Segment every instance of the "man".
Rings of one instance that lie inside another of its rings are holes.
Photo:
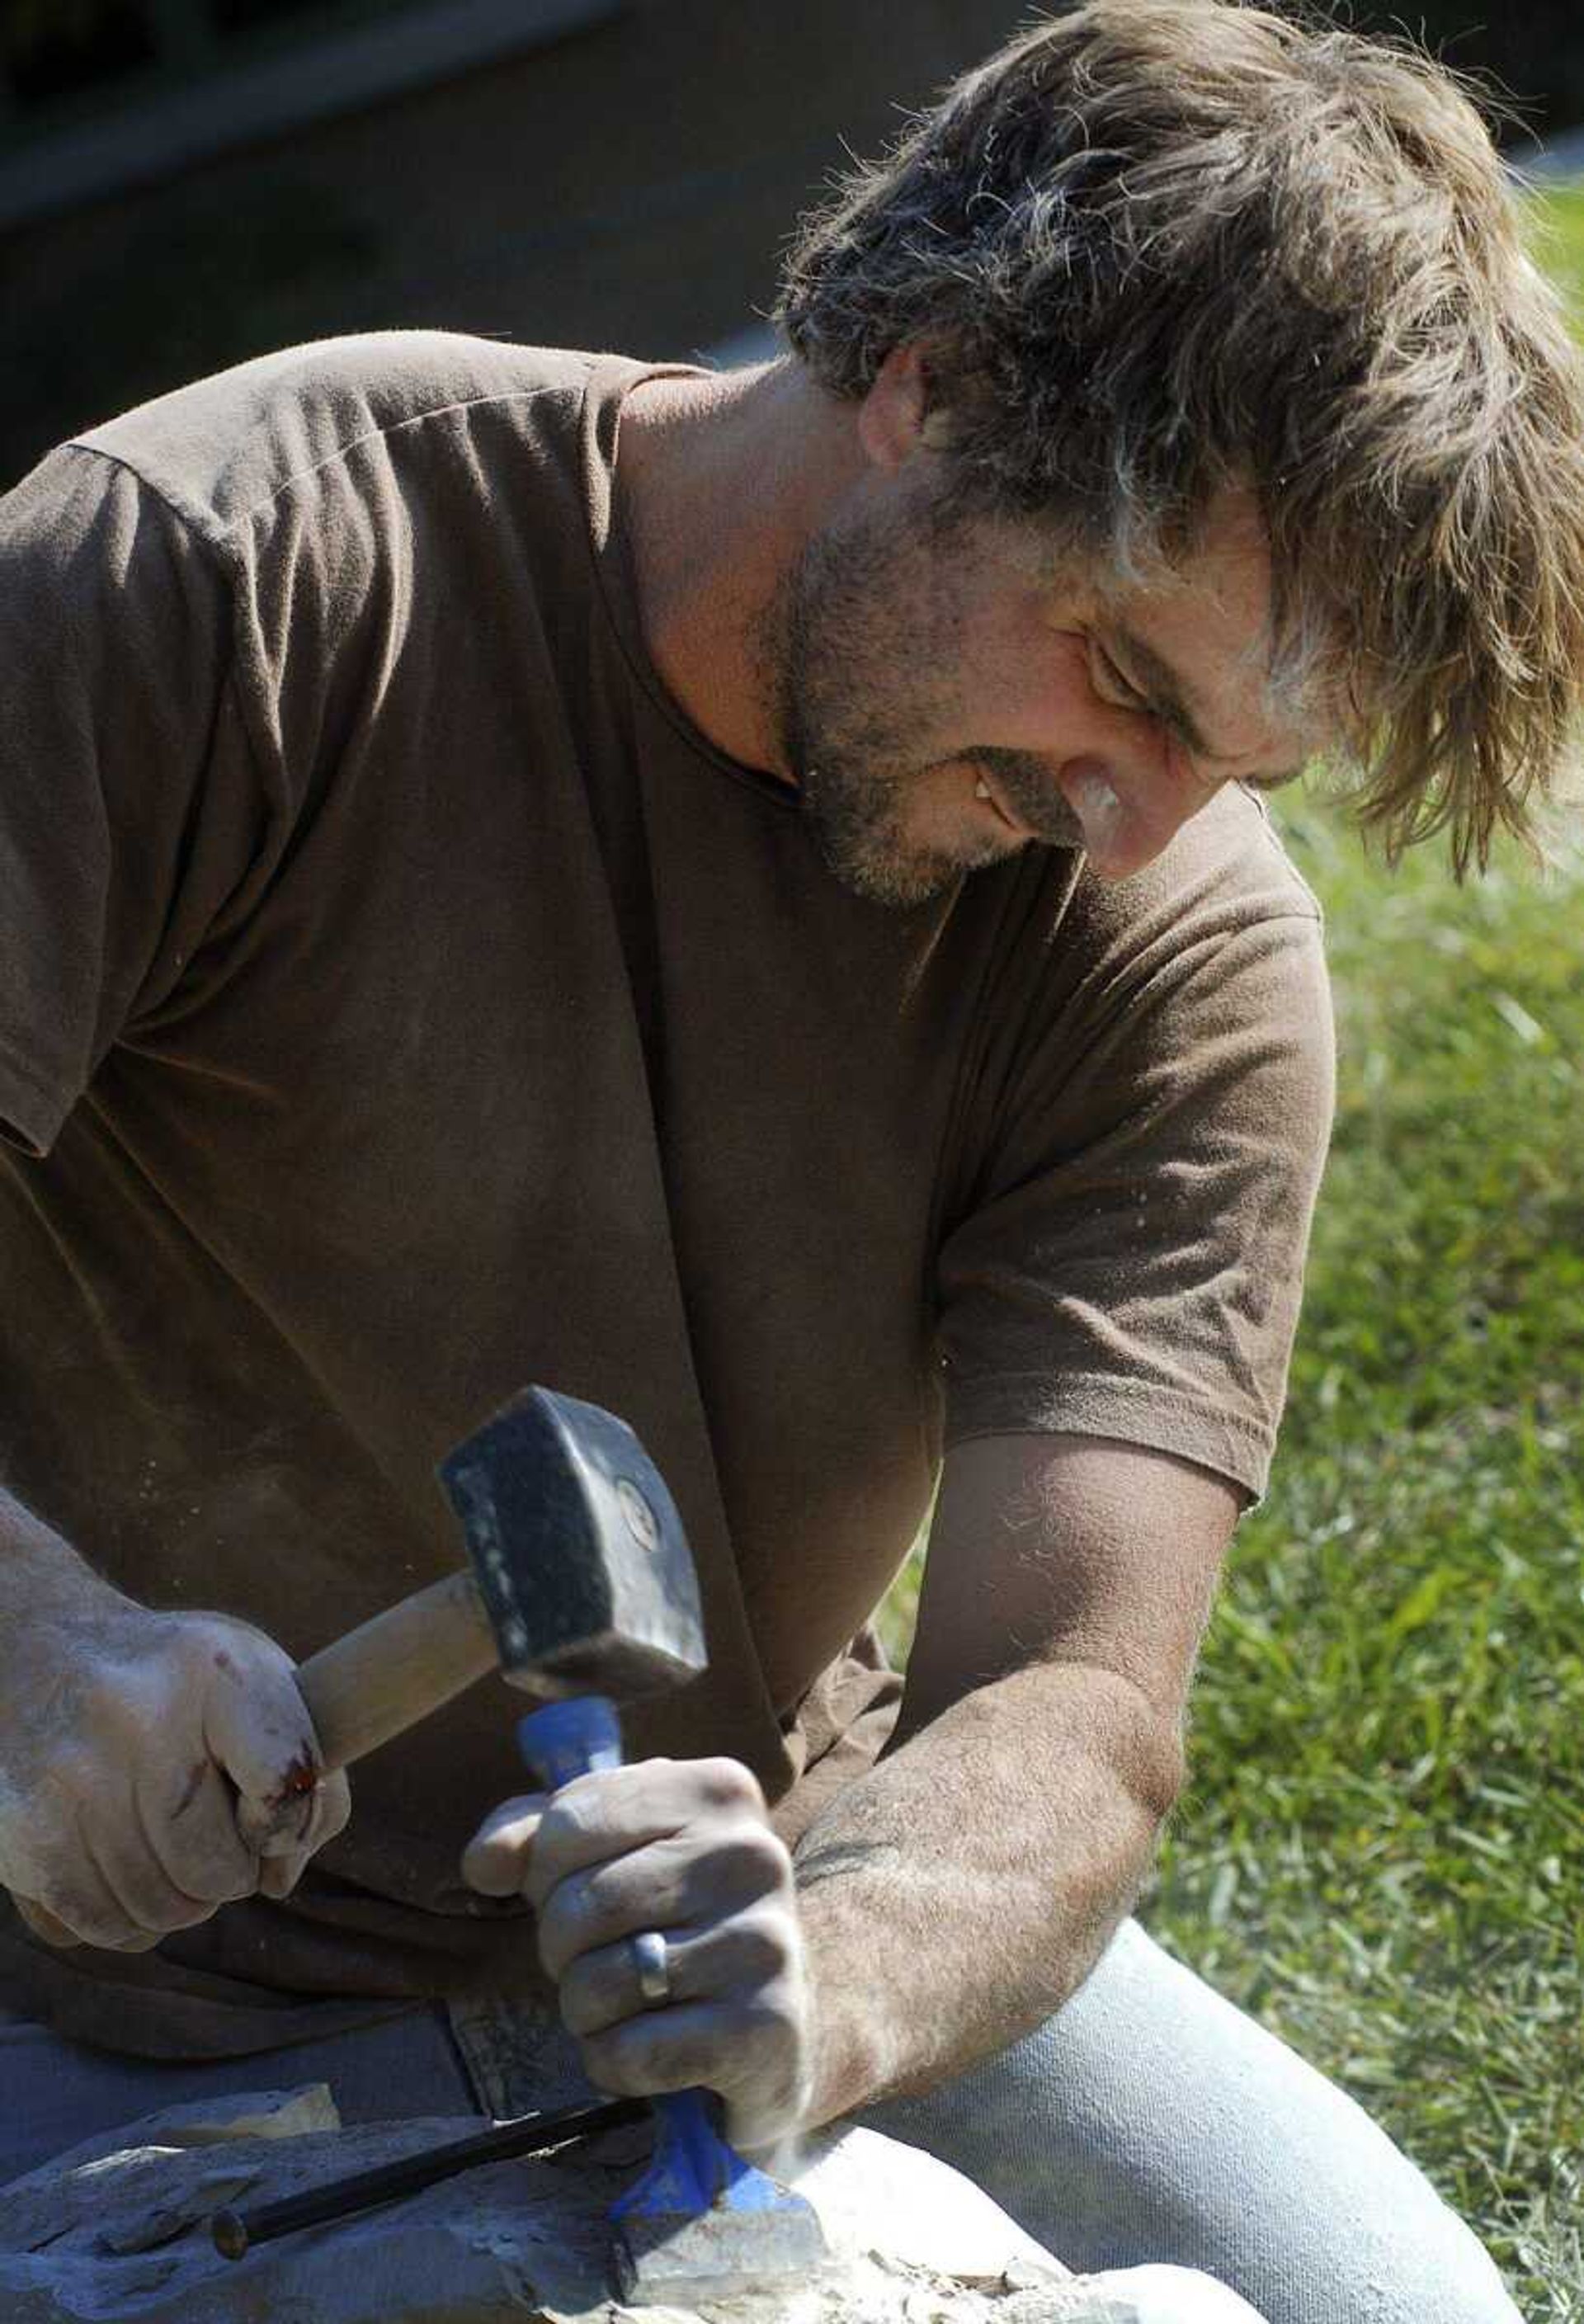
[[[860,2109],[959,2162],[1080,2267],[1162,2258],[1208,2267],[1280,2324],[1514,2315],[1484,2254],[1355,2108],[1123,1923],[1181,1777],[1184,1699],[1221,1552],[1267,1469],[1328,1113],[1331,1050],[1315,914],[1257,798],[1320,752],[1358,761],[1368,810],[1395,840],[1446,824],[1467,862],[1558,763],[1576,700],[1584,586],[1584,475],[1576,367],[1474,112],[1424,61],[1211,0],[1097,0],[1010,43],[806,230],[787,268],[784,361],[730,377],[414,334],[299,348],[176,394],[60,449],[5,505],[4,899],[5,1602],[0,1811],[13,2168],[176,2094],[328,2071],[348,2115],[455,2109],[469,2085],[499,2111],[556,2094],[549,1994],[602,2088],[714,2087],[747,2145]],[[621,1410],[668,1474],[701,1566],[713,1658],[705,1682],[631,1722],[631,1766],[543,1800],[512,1771],[511,1702],[490,1683],[345,1779],[288,1782],[316,1753],[291,1664],[458,1558],[431,1469],[447,1447],[533,1378]],[[862,1628],[932,1499],[929,1573],[901,1705]]]

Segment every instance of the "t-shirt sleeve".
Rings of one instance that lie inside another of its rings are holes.
[[[1221,1474],[1257,1499],[1266,1487],[1297,1318],[1307,1238],[1329,1133],[1334,1085],[1332,1024],[1318,915],[1291,873],[1269,894],[1216,903],[1205,896],[1145,926],[1101,927],[1008,1071],[996,1140],[971,1207],[943,1248],[940,1270],[947,1440],[1006,1432],[1091,1433],[1173,1453]]]
[[[176,981],[202,928],[196,888],[219,870],[198,805],[225,690],[230,610],[222,574],[180,519],[120,463],[81,447],[63,447],[0,502],[0,1136],[42,1154],[129,1019]]]

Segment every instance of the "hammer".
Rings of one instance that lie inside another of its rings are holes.
[[[538,1697],[569,1697],[597,1690],[623,1699],[680,1685],[707,1665],[696,1578],[676,1504],[632,1430],[611,1413],[541,1388],[529,1388],[447,1457],[438,1471],[470,1550],[470,1564],[400,1601],[299,1665],[296,1674],[328,1772],[349,1765],[410,1728],[493,1670]]]
[[[697,1583],[680,1517],[664,1481],[629,1426],[602,1408],[536,1387],[524,1391],[446,1458],[438,1471],[470,1550],[470,1568],[410,1597],[300,1665],[297,1674],[328,1766],[344,1766],[417,1721],[491,1668],[550,1702],[519,1723],[519,1743],[530,1769],[556,1787],[582,1773],[621,1764],[620,1726],[612,1696],[630,1697],[680,1684],[706,1667]],[[612,2210],[617,2284],[627,2301],[677,2303],[742,2291],[774,2277],[808,2274],[825,2253],[813,2208],[744,2161],[718,2135],[708,2093],[688,2092],[656,2098],[657,2145],[650,2169]]]

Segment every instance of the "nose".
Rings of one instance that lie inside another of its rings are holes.
[[[1085,852],[1093,869],[1107,881],[1128,878],[1156,859],[1189,818],[1207,803],[1211,791],[1176,763],[1170,749],[1159,744],[1148,752],[1136,747],[1079,754],[1062,761],[1055,773],[1056,785],[1082,827]]]

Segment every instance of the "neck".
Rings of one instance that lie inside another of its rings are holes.
[[[750,372],[647,381],[631,393],[622,410],[617,490],[634,558],[640,622],[655,669],[677,702],[715,746],[739,761],[791,779],[778,742],[761,642],[768,613],[782,580],[860,460],[848,410],[815,386],[797,364],[787,359]]]

